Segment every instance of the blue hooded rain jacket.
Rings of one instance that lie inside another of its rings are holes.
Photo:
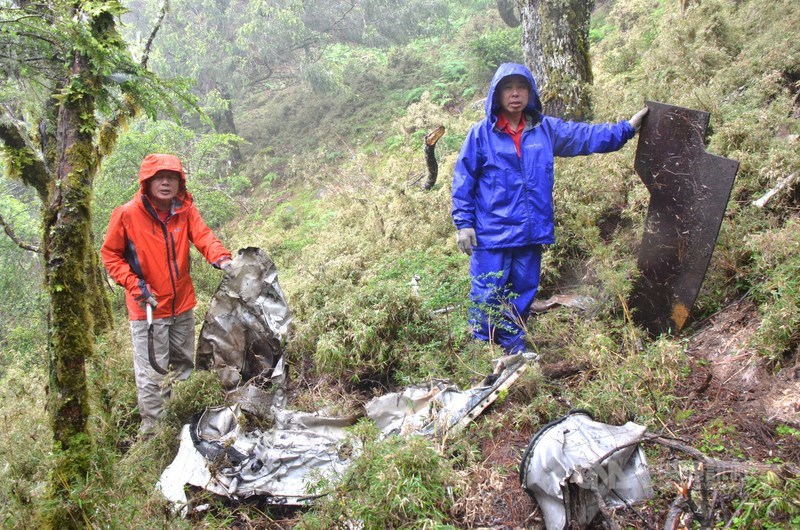
[[[635,135],[635,129],[626,120],[615,124],[593,124],[570,122],[542,115],[542,106],[532,74],[525,65],[506,63],[499,67],[491,83],[485,106],[486,118],[473,126],[466,137],[455,166],[452,188],[452,214],[456,229],[475,228],[477,244],[471,257],[470,272],[472,279],[470,318],[475,339],[498,342],[508,354],[525,350],[524,326],[538,288],[542,245],[555,243],[553,203],[554,158],[616,151]],[[525,111],[526,124],[521,136],[519,157],[512,136],[496,128],[499,106],[495,100],[495,93],[501,81],[511,75],[524,76],[530,85],[529,101]],[[498,312],[504,317],[496,318]]]
[[[464,142],[455,166],[452,187],[452,214],[456,229],[475,228],[478,248],[506,248],[536,244],[551,244],[555,242],[552,192],[554,183],[554,156],[567,157],[617,151],[636,133],[634,129],[626,120],[615,124],[592,124],[562,121],[561,119],[542,115],[542,106],[532,74],[523,64],[505,63],[498,68],[491,83],[485,105],[486,117],[471,128]],[[531,87],[529,102],[525,110],[526,123],[521,142],[521,156],[517,156],[516,148],[512,138],[495,127],[499,106],[495,101],[495,92],[500,82],[510,75],[521,75],[527,79]]]

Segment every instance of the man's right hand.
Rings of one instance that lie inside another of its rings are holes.
[[[143,309],[147,305],[151,306],[154,310],[157,306],[157,300],[149,284],[143,284],[145,285],[139,284],[142,291],[140,296],[138,298],[139,304]]]
[[[475,231],[473,228],[464,228],[458,230],[456,236],[456,240],[459,250],[469,256],[472,254],[472,247],[477,246],[477,241]]]
[[[151,294],[148,298],[141,303],[142,306],[149,305],[154,309],[157,307],[157,301],[154,295]]]

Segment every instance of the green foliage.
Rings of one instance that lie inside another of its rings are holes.
[[[15,368],[4,370],[0,380],[0,401],[4,413],[0,417],[3,433],[0,437],[0,458],[5,463],[0,473],[0,523],[5,528],[29,528],[40,520],[37,513],[44,496],[44,487],[48,476],[52,437],[47,424],[44,387],[46,379],[41,368]]]
[[[800,442],[800,429],[794,428],[787,425],[778,425],[776,429],[776,433],[782,436],[790,437],[789,436],[796,438]]]
[[[737,515],[733,518],[731,528],[742,529],[758,528],[771,529],[796,528],[800,521],[800,478],[795,477],[791,478],[781,477],[771,472],[763,475],[748,477],[746,481],[745,496],[742,500],[736,502],[737,506]]]
[[[754,338],[754,344],[765,357],[774,363],[779,364],[785,354],[792,353],[800,342],[800,279],[797,274],[800,261],[798,254],[800,247],[800,223],[795,219],[791,219],[781,228],[754,234],[744,242],[751,256],[751,274],[760,280],[755,282],[751,291],[754,298],[760,305],[762,321]]]
[[[374,430],[364,429],[373,436],[367,437],[362,453],[357,457],[337,487],[330,493],[322,498],[300,521],[299,528],[318,529],[344,526],[356,520],[366,528],[441,528],[447,521],[452,498],[449,488],[454,482],[453,472],[448,463],[434,448],[429,440],[422,437],[401,438],[392,436],[379,441],[374,441]],[[330,484],[324,481],[319,484],[320,491],[325,491]]]
[[[22,249],[3,234],[0,238],[0,295],[3,301],[3,309],[0,315],[0,369],[18,360],[25,368],[43,364],[46,359],[44,352],[46,329],[45,325],[46,297],[42,290],[42,264],[39,254]],[[40,246],[39,210],[33,193],[0,177],[3,192],[0,196],[0,214],[13,230],[18,239],[34,246]]]
[[[562,311],[551,311],[531,318],[528,322],[528,335],[533,343],[534,350],[541,353],[545,364],[564,360],[571,366],[580,366],[592,375],[580,385],[563,387],[555,380],[556,390],[572,408],[591,409],[598,419],[612,424],[623,423],[632,418],[645,425],[658,425],[673,414],[677,399],[674,393],[676,384],[682,377],[681,366],[684,361],[684,353],[680,344],[665,338],[644,345],[641,351],[641,333],[621,316],[590,319],[578,313]],[[569,409],[554,409],[552,403],[533,403],[538,416],[544,415],[548,422]],[[552,400],[550,393],[544,392],[533,401]]]
[[[426,65],[427,75],[419,78],[418,84],[405,93],[404,101],[407,105],[419,101],[424,93],[428,93],[431,101],[440,106],[451,105],[459,101],[467,88],[473,74],[470,70],[470,63],[463,55],[444,48],[437,55],[437,63]],[[397,61],[406,61],[412,63],[416,61],[423,63],[422,55],[428,54],[431,47],[441,47],[441,41],[437,38],[429,39],[416,41],[403,51],[397,51],[393,59]],[[412,57],[402,57],[407,53]]]
[[[706,454],[732,454],[739,458],[743,458],[744,455],[740,447],[736,446],[734,439],[736,434],[736,428],[723,420],[719,419],[715,419],[705,426],[698,442],[698,449]]]
[[[524,59],[521,44],[521,26],[514,28],[504,28],[479,34],[470,44],[470,51],[474,54],[477,64],[488,75],[492,75],[500,64],[507,62],[523,63]]]
[[[336,375],[351,375],[356,378],[384,378],[398,372],[404,377],[432,375],[443,370],[451,374],[456,368],[442,356],[442,352],[453,351],[454,345],[449,335],[450,322],[446,319],[437,320],[429,316],[429,311],[423,309],[423,299],[412,292],[407,279],[382,277],[365,282],[335,282],[331,285],[320,285],[297,302],[298,316],[304,319],[299,347],[313,347],[317,370]],[[353,293],[352,297],[341,298],[338,289],[346,289]],[[444,292],[448,289],[448,285],[438,285],[431,288]],[[441,299],[454,304],[453,298]]]
[[[222,405],[225,400],[225,394],[217,373],[212,371],[195,370],[187,380],[174,385],[171,399],[165,403],[164,421],[177,430],[190,420],[192,416],[203,411],[207,408]]]

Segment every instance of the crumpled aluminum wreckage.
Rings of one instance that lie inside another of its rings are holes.
[[[325,493],[312,489],[322,478],[334,485],[360,451],[358,440],[350,436],[348,428],[360,418],[329,416],[324,410],[312,413],[286,409],[282,349],[288,335],[291,318],[272,260],[259,248],[245,248],[233,259],[234,275],[224,279],[214,296],[201,331],[197,356],[198,368],[216,371],[234,404],[205,410],[182,428],[179,451],[173,462],[164,470],[156,487],[183,515],[196,508],[186,496],[186,484],[236,500],[257,496],[272,505],[306,505]],[[365,407],[366,417],[375,422],[384,437],[389,435],[443,437],[464,427],[487,407],[523,373],[534,356],[513,355],[495,360],[493,371],[480,384],[463,391],[443,380],[436,380],[372,399]],[[575,477],[575,464],[580,462],[581,448],[569,449],[561,456],[559,444],[543,443],[559,430],[552,429],[553,434],[536,436],[539,440],[529,448],[520,478],[544,508],[549,529],[551,521],[567,520],[563,495],[566,483]],[[602,441],[609,431],[587,432],[593,457],[614,444]],[[273,422],[268,430],[246,429],[245,414]],[[636,460],[636,480],[644,480],[643,460]],[[640,455],[632,447],[625,452]]]
[[[274,504],[306,504],[320,494],[308,489],[323,477],[333,481],[345,472],[351,460],[359,451],[358,442],[349,435],[347,428],[355,424],[358,417],[331,417],[323,410],[312,414],[286,409],[282,349],[288,335],[291,318],[285,298],[278,283],[275,265],[262,250],[255,248],[241,249],[233,261],[234,275],[224,279],[213,297],[198,340],[197,368],[216,371],[234,404],[204,411],[182,429],[179,453],[161,476],[157,488],[184,514],[191,508],[184,485],[195,486],[228,498],[243,499],[257,495]],[[462,427],[479,414],[519,377],[526,367],[522,356],[499,360],[494,373],[483,383],[464,392],[444,381],[434,381],[376,398],[366,405],[366,413],[385,434],[440,436]],[[245,429],[245,413],[273,423],[269,430]]]
[[[523,456],[520,468],[520,481],[525,491],[534,497],[542,512],[547,529],[585,528],[599,511],[601,503],[613,508],[627,506],[635,502],[652,498],[653,491],[645,454],[638,444],[645,432],[645,427],[631,422],[621,426],[613,426],[594,421],[590,414],[584,411],[577,410],[542,427],[533,438]]]

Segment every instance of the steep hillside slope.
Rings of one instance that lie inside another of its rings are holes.
[[[576,407],[587,408],[609,424],[634,420],[716,457],[746,462],[796,462],[798,457],[797,302],[796,186],[787,187],[763,209],[751,202],[798,168],[799,48],[795,38],[800,12],[792,2],[699,2],[681,14],[679,5],[634,0],[600,5],[593,22],[596,121],[624,118],[647,99],[709,111],[713,117],[708,151],[742,162],[709,273],[693,313],[692,323],[680,337],[652,339],[631,325],[623,304],[629,292],[648,196],[632,169],[633,146],[601,158],[559,161],[557,168],[558,242],[545,257],[542,295],[580,293],[599,301],[590,318],[564,308],[534,317],[528,323],[532,345],[543,357],[542,368],[516,388],[460,442],[472,446],[481,456],[459,464],[463,479],[451,513],[457,526],[496,525],[503,527],[535,525],[538,513],[517,484],[515,468],[528,439],[540,426]],[[265,194],[265,229],[242,240],[257,242],[276,256],[299,321],[290,355],[298,365],[298,392],[313,395],[313,405],[326,404],[329,392],[357,403],[398,384],[445,376],[463,384],[486,372],[493,353],[469,341],[465,326],[466,261],[455,252],[449,215],[449,174],[460,139],[480,114],[480,87],[470,97],[424,98],[393,119],[389,113],[363,131],[368,135],[314,140],[306,135],[285,167],[279,165],[275,198]],[[777,482],[762,482],[749,474],[718,485],[718,503],[709,512],[719,522],[743,529],[767,514],[781,528],[797,515],[794,503],[775,505],[773,495],[796,495],[799,483],[790,474]],[[659,502],[642,512],[650,524],[661,524],[674,493],[670,483],[686,481],[688,470],[669,464],[676,457],[689,464],[684,454],[651,448]],[[440,153],[440,183],[431,193],[419,190],[421,135],[440,123],[448,128]],[[362,115],[355,105],[347,117],[376,115],[369,108],[381,99],[372,92]],[[619,516],[630,526],[648,527],[631,513]],[[444,307],[456,307],[447,318],[426,316]],[[420,296],[414,295],[408,285],[412,277],[420,278]],[[450,47],[439,42],[441,57],[450,57]],[[264,110],[283,100],[266,98]],[[341,509],[357,501],[345,496]]]
[[[238,503],[194,491],[202,510],[186,518],[174,513],[153,486],[175,455],[180,427],[197,412],[226,399],[214,374],[198,373],[177,387],[156,437],[140,442],[127,325],[100,338],[89,367],[97,470],[74,501],[97,507],[94,525],[115,528],[543,528],[542,512],[519,484],[518,469],[524,450],[538,429],[576,409],[589,409],[597,420],[619,426],[631,420],[673,444],[644,444],[656,497],[650,502],[601,514],[593,527],[664,528],[677,494],[689,495],[697,506],[694,527],[750,528],[800,528],[800,273],[800,3],[792,0],[702,0],[682,3],[663,0],[599,1],[591,28],[595,122],[626,119],[648,99],[708,111],[712,119],[707,150],[741,163],[706,279],[688,325],[680,335],[652,337],[633,324],[627,304],[650,196],[633,169],[635,141],[614,154],[556,161],[557,240],[545,253],[540,298],[576,294],[592,301],[590,310],[560,306],[534,315],[527,322],[529,345],[541,358],[464,431],[444,439],[378,439],[373,425],[362,421],[352,430],[365,452],[336,487],[320,482],[325,494],[310,507],[274,507],[260,500]],[[136,125],[120,145],[131,151],[181,140],[196,159],[198,196],[220,224],[216,229],[230,248],[260,246],[274,259],[295,320],[286,350],[291,408],[340,414],[360,413],[370,398],[420,382],[442,378],[463,388],[484,381],[500,351],[471,339],[468,324],[468,259],[457,251],[450,211],[450,180],[455,157],[470,126],[482,117],[485,87],[496,63],[521,59],[520,30],[504,27],[492,2],[473,1],[439,24],[442,32],[388,47],[331,45],[301,83],[275,92],[254,91],[234,109],[246,159],[233,184],[219,173],[228,138],[217,138],[214,147],[175,125]],[[29,356],[3,360],[0,405],[3,433],[0,437],[0,520],[6,528],[29,528],[48,510],[40,503],[53,457],[44,408],[44,364],[38,349]],[[442,124],[447,131],[436,148],[440,177],[432,190],[421,189],[427,174],[421,149],[424,134]],[[200,261],[193,269],[202,316],[221,276]],[[752,203],[790,178],[762,208]],[[119,322],[125,322],[119,292],[114,299]],[[105,201],[95,209],[107,217]]]

